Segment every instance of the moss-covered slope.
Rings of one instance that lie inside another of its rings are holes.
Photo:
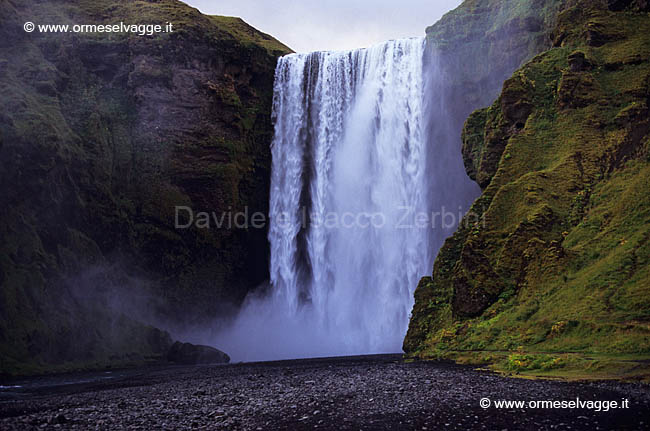
[[[465,124],[463,153],[468,172],[483,187],[483,194],[474,204],[466,223],[445,243],[436,260],[432,276],[423,278],[415,293],[416,303],[403,349],[412,357],[456,357],[472,352],[495,351],[473,355],[475,362],[501,362],[499,366],[516,370],[557,370],[570,364],[594,367],[587,373],[598,374],[598,355],[632,355],[638,357],[650,354],[650,114],[650,20],[645,3],[629,1],[621,7],[613,2],[575,1],[559,14],[553,37],[554,47],[527,63],[505,82],[501,95],[491,107],[473,113]],[[631,366],[619,362],[612,370],[627,371]],[[588,353],[592,359],[569,355],[560,352]]]
[[[443,76],[444,87],[433,97],[445,99],[446,116],[452,119],[454,131],[458,134],[467,116],[476,109],[490,104],[498,95],[504,80],[526,61],[551,46],[550,34],[554,26],[557,12],[567,0],[465,0],[460,6],[442,17],[437,23],[426,29],[428,49],[436,60],[436,67]]]
[[[221,312],[220,303],[240,301],[250,289],[266,278],[268,254],[265,229],[198,229],[175,229],[175,206],[187,206],[196,211],[267,213],[270,161],[272,85],[276,58],[290,50],[237,18],[206,16],[177,0],[129,1],[86,0],[44,1],[7,0],[0,3],[0,169],[0,373],[38,364],[62,366],[69,362],[134,360],[164,350],[168,336],[145,328],[138,321],[192,323]],[[26,33],[22,24],[29,21],[39,24],[173,24],[174,32],[145,36],[132,34]]]

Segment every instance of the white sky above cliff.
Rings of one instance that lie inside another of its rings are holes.
[[[359,48],[392,39],[417,36],[423,36],[426,27],[436,22],[443,14],[459,5],[463,0],[273,0],[183,0],[203,13],[214,15],[238,16],[254,27],[273,36],[297,52],[306,52],[320,50],[339,50]]]

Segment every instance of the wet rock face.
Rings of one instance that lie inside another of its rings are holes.
[[[504,81],[519,67],[530,58],[549,47],[551,43],[550,34],[554,24],[555,15],[563,2],[555,0],[481,0],[479,1],[466,1],[455,10],[451,11],[438,22],[427,29],[427,43],[440,59],[439,70],[445,77],[445,88],[433,97],[446,99],[454,130],[460,131],[467,117],[475,110],[488,105],[499,95]]]
[[[129,302],[129,296],[144,289],[148,301],[146,312],[168,322],[194,323],[223,313],[223,303],[237,304],[253,288],[266,278],[268,249],[265,229],[230,228],[229,217],[242,211],[267,213],[270,164],[272,90],[276,58],[290,50],[236,18],[208,17],[181,3],[172,0],[121,2],[83,1],[3,3],[0,7],[0,58],[13,60],[0,66],[0,87],[10,109],[0,115],[0,224],[3,288],[6,294],[0,301],[3,345],[21,345],[15,357],[34,358],[54,343],[29,342],[24,340],[51,340],[60,337],[51,328],[63,326],[74,333],[90,323],[81,323],[78,296],[95,298],[109,286],[119,292],[119,302]],[[24,21],[101,23],[138,16],[154,22],[173,22],[176,31],[152,36],[71,34],[46,35],[21,31]],[[176,227],[178,206],[216,214],[222,225],[203,229],[192,223],[181,229]],[[82,286],[76,280],[90,270],[104,273]],[[38,323],[35,327],[27,324],[32,318]],[[107,308],[100,300],[96,309]]]

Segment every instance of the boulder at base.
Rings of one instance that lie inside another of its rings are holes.
[[[226,363],[230,362],[230,357],[225,353],[213,347],[201,345],[196,345],[189,343],[182,343],[178,341],[171,346],[167,356],[169,361],[179,364],[188,365]]]

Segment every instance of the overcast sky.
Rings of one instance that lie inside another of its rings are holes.
[[[320,50],[339,50],[363,47],[386,40],[424,35],[425,28],[438,20],[443,14],[459,5],[463,0],[270,0],[183,0],[205,13],[215,15],[238,16],[256,28],[275,37],[297,52],[304,52]]]

